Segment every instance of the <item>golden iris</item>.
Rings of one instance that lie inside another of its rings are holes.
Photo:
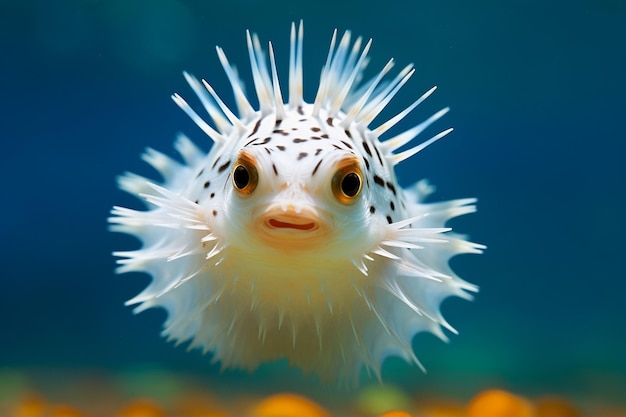
[[[349,159],[342,161],[332,179],[332,190],[335,197],[338,201],[344,204],[349,204],[355,201],[362,189],[363,180],[362,173],[357,160],[350,157]]]
[[[242,154],[234,165],[232,173],[232,179],[234,187],[242,196],[249,196],[256,188],[258,184],[258,173],[253,158],[246,154]]]

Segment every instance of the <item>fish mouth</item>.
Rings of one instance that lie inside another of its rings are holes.
[[[273,246],[286,249],[301,249],[314,246],[323,242],[328,235],[331,229],[326,214],[315,208],[304,208],[296,209],[292,206],[286,207],[274,207],[265,208],[257,217],[255,222],[259,237],[267,243]]]
[[[307,231],[314,230],[317,226],[315,222],[301,223],[295,223],[282,221],[271,217],[268,221],[268,226],[278,229],[285,228],[289,229],[294,229],[303,231]],[[300,219],[296,219],[297,222]]]

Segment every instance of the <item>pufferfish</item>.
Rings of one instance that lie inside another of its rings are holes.
[[[429,203],[423,201],[435,188],[423,180],[406,189],[400,187],[393,168],[451,132],[450,128],[412,147],[405,146],[448,111],[446,107],[408,130],[391,136],[387,133],[436,90],[432,87],[402,111],[381,123],[373,122],[415,71],[410,64],[393,76],[388,76],[395,62],[391,59],[370,81],[361,81],[371,44],[359,37],[353,41],[349,30],[339,38],[335,29],[313,103],[303,100],[303,26],[291,25],[287,97],[278,74],[272,43],[265,52],[256,34],[247,33],[247,45],[258,106],[250,102],[237,72],[219,46],[216,52],[232,87],[236,110],[229,108],[208,82],[183,74],[209,116],[201,116],[177,93],[171,97],[214,143],[207,154],[181,134],[174,145],[182,160],[177,160],[149,148],[142,157],[163,177],[159,183],[128,172],[119,178],[119,188],[141,199],[146,207],[140,210],[115,206],[112,211],[111,229],[137,237],[143,245],[137,250],[115,252],[119,273],[144,272],[152,276],[151,284],[126,304],[137,305],[135,313],[158,306],[168,311],[162,335],[178,343],[189,342],[189,348],[201,348],[226,368],[255,369],[259,364],[286,358],[289,364],[327,380],[356,381],[363,369],[379,378],[384,359],[395,355],[422,367],[410,344],[417,332],[429,332],[446,341],[445,329],[457,333],[440,313],[440,305],[449,295],[469,299],[477,287],[459,278],[449,266],[449,259],[459,254],[483,252],[484,246],[469,241],[446,226],[448,219],[475,211],[475,198]]]

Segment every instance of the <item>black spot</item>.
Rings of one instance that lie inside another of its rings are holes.
[[[274,132],[272,133],[279,133],[285,136],[289,135],[289,132],[285,131],[281,129],[277,129],[272,131]]]
[[[212,213],[213,216],[216,216],[217,215],[217,211],[215,210],[213,210]]]
[[[395,211],[395,205],[393,201],[390,201],[390,207],[392,211]]]
[[[261,119],[259,119],[256,123],[253,128],[253,130],[250,135],[247,136],[250,137],[254,135],[258,130],[260,126],[261,122]]]
[[[385,186],[385,183],[383,179],[377,175],[374,175],[373,179],[376,184],[383,187]]]
[[[197,178],[201,176],[204,172],[204,168],[202,168],[197,175]]]
[[[313,140],[321,140],[321,137],[317,136],[311,136],[310,138]]]
[[[296,138],[294,139],[293,140],[294,143],[300,143],[305,142],[308,140],[300,138]]]
[[[333,148],[334,147],[339,150],[343,150],[341,147],[336,144],[333,144]]]
[[[378,149],[379,148],[375,146],[374,149],[377,155],[379,161],[381,165],[384,165],[384,163],[381,155]]]
[[[275,123],[275,127],[277,127],[282,123],[282,119],[276,119]]]
[[[391,224],[393,221],[391,217],[392,216],[387,215],[389,216],[386,216],[386,218],[389,224]]]
[[[248,146],[257,140],[257,138],[254,138],[252,139],[248,142],[245,144],[244,143],[244,147],[247,147]]]
[[[307,154],[309,153],[304,152],[300,152],[297,158],[297,160],[300,160],[309,155]]]
[[[196,204],[200,203],[198,202],[200,201],[196,199],[194,202]]]
[[[304,112],[302,106],[298,106],[297,108],[297,112],[301,115],[304,115]]]
[[[396,195],[396,191],[395,187],[392,183],[388,182],[386,184],[389,189],[391,190],[394,195]]]
[[[210,198],[214,198],[215,194],[213,191],[210,195]]]
[[[351,132],[347,129],[344,130],[344,131],[346,135],[350,138],[352,138]]]
[[[286,146],[280,145],[275,146],[281,151],[285,151],[286,148],[284,147]]]
[[[227,169],[230,164],[230,161],[227,161],[218,168],[218,173],[221,173]]]
[[[262,145],[266,144],[270,142],[272,138],[271,137],[267,137],[261,142],[255,143],[255,145]]]
[[[373,156],[371,152],[371,150],[368,144],[364,139],[362,143],[364,148],[364,149],[369,156]]]
[[[352,145],[349,143],[345,141],[340,141],[350,149],[353,149]]]
[[[321,128],[317,127],[313,127],[310,129],[314,132],[317,132],[321,131]]]
[[[210,184],[210,181],[206,181],[203,185],[203,186],[205,189],[209,188]]]
[[[313,170],[311,175],[314,176],[320,166],[322,162],[322,159],[320,159],[314,168],[314,170]]]
[[[277,177],[278,175],[277,168],[276,168],[275,164],[272,163],[272,167],[274,172]]]
[[[214,169],[217,164],[220,158],[220,156],[218,156],[214,162],[212,166],[212,169],[213,167]]]
[[[376,210],[377,209],[373,206],[370,206],[369,210],[371,214],[374,214]]]
[[[271,154],[271,149],[267,147],[264,147],[264,150],[267,152],[265,153]]]
[[[333,125],[333,119],[332,117],[328,117],[326,121],[328,125],[332,127]]]
[[[329,138],[329,135],[325,133],[321,135],[321,137],[326,139]]]
[[[364,158],[364,160],[366,167],[367,170],[370,170],[370,164],[367,158]]]
[[[315,154],[315,156],[319,155],[319,152],[320,154],[322,150],[321,148],[317,148]]]

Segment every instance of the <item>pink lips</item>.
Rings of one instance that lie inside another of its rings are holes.
[[[258,213],[253,214],[253,225],[255,234],[268,245],[284,250],[308,250],[315,248],[323,247],[331,235],[332,230],[329,220],[333,217],[316,207],[307,207],[296,209],[290,205],[276,204],[268,207],[260,207]]]

